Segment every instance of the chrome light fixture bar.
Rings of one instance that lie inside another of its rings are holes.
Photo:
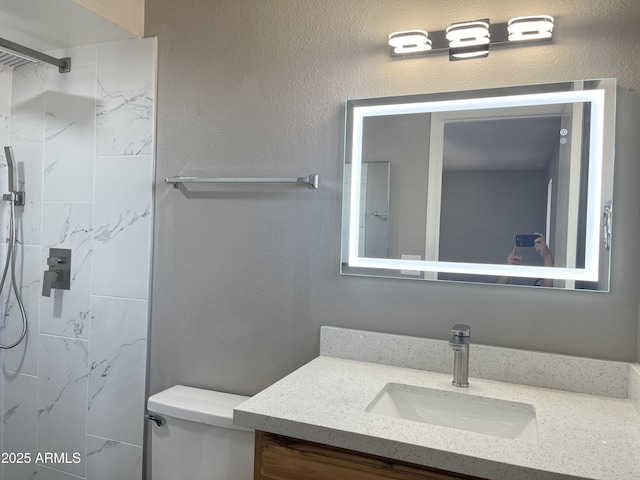
[[[505,23],[491,24],[489,19],[453,23],[444,30],[431,32],[423,30],[411,30],[395,32],[389,35],[388,42],[391,48],[391,57],[399,57],[429,53],[441,53],[448,52],[450,61],[473,58],[480,58],[488,56],[490,47],[519,46],[552,40],[554,23],[554,17],[546,15],[514,17]]]

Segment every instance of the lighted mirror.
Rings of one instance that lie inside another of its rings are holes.
[[[616,80],[602,79],[473,91],[350,100],[346,104],[346,134],[341,270],[343,274],[536,286],[607,291],[609,287],[609,252],[604,240],[611,234],[615,103]]]

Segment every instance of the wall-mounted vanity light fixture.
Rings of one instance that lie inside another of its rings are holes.
[[[487,19],[453,23],[443,31],[428,32],[424,30],[412,30],[397,32],[390,34],[388,43],[392,48],[392,56],[396,57],[406,55],[448,51],[450,61],[455,60],[486,57],[489,53],[490,46],[516,46],[538,41],[550,41],[552,37],[554,18],[547,15],[513,17],[506,23],[493,24]]]

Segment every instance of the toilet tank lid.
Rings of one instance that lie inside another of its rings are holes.
[[[250,397],[179,385],[177,385],[153,395],[147,400],[147,410],[158,414],[209,425],[241,430],[250,430],[233,424],[233,409]]]

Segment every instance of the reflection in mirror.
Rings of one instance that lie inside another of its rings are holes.
[[[388,258],[388,219],[389,197],[389,162],[367,162],[361,164],[360,198],[359,233],[359,251],[364,253],[365,257],[382,258]],[[343,239],[342,243],[343,251],[343,257],[347,255],[346,247],[348,243],[349,231],[349,222],[344,222],[348,217],[348,212],[343,212]],[[351,170],[345,171],[344,183],[345,195],[350,195],[351,185]]]
[[[404,278],[547,286],[570,289],[609,290],[609,254],[602,244],[602,217],[604,205],[612,199],[615,80],[608,79],[455,93],[354,100],[348,100],[343,213],[342,273]],[[515,236],[530,235],[530,243],[521,243]]]

